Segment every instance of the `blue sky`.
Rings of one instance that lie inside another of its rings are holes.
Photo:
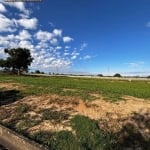
[[[83,73],[96,74],[101,73],[107,75],[109,74],[120,73],[124,75],[149,75],[150,73],[150,10],[149,8],[150,4],[150,0],[70,0],[42,0],[42,2],[22,3],[23,2],[7,3],[3,0],[0,0],[0,59],[5,57],[3,50],[5,48],[20,47],[29,48],[34,59],[30,69],[34,70],[38,69],[45,72],[74,73]]]

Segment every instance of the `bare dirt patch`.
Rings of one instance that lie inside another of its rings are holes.
[[[23,89],[23,85],[22,85],[18,83],[4,83],[0,82],[0,89],[12,90],[12,89],[14,90],[18,90]]]
[[[76,92],[78,90],[74,89],[64,88],[63,91],[66,92],[70,91],[71,92]]]

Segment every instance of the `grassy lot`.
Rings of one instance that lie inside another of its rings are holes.
[[[114,80],[110,80],[86,78],[55,77],[16,76],[4,75],[0,75],[0,123],[31,139],[40,143],[52,150],[120,150],[129,148],[134,149],[141,147],[144,149],[148,150],[147,147],[150,147],[149,142],[149,110],[150,91],[150,81],[134,81]],[[118,109],[118,103],[108,103],[107,100],[112,102],[121,100],[126,95],[145,99],[145,101],[128,103],[128,105],[123,103]],[[96,105],[89,100],[100,99],[102,96],[106,101],[102,101],[102,103]],[[117,132],[113,132],[110,125],[118,128]],[[137,111],[125,111],[129,105],[129,108]],[[136,105],[132,104],[142,105],[141,107],[134,109]],[[26,97],[29,95],[34,95],[36,96]],[[77,98],[80,97],[84,102]],[[98,99],[97,96],[101,96]],[[143,109],[141,114],[141,108]]]
[[[22,76],[20,77],[16,76],[12,76],[0,75],[0,81],[4,83],[12,83],[19,83],[24,85],[25,87],[21,92],[28,95],[39,95],[51,93],[55,94],[73,96],[78,96],[82,98],[83,100],[87,100],[94,99],[94,94],[98,94],[102,95],[105,99],[112,101],[115,101],[121,99],[124,95],[133,96],[139,98],[150,99],[150,82],[148,81],[134,81],[128,82],[130,81],[116,80],[111,80],[82,78],[78,78],[60,77],[36,77]]]

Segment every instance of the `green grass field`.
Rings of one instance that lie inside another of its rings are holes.
[[[150,99],[150,82],[148,81],[134,81],[128,82],[130,81],[116,80],[110,80],[98,79],[80,78],[60,77],[39,77],[23,76],[19,76],[21,77],[16,76],[0,75],[0,82],[7,83],[18,83],[24,85],[25,88],[21,90],[22,93],[26,95],[31,95],[54,94],[64,95],[71,96],[78,96],[82,98],[84,100],[91,100],[95,98],[92,94],[99,94],[103,96],[106,100],[114,101],[119,100],[124,96],[128,95],[129,96],[133,96],[139,98]]]
[[[115,102],[123,99],[123,96],[132,96],[145,99],[144,103],[148,102],[145,100],[150,100],[150,80],[140,81],[114,80],[87,78],[77,78],[52,76],[48,77],[24,76],[4,75],[0,75],[0,105],[2,104],[0,111],[3,115],[0,115],[0,123],[13,130],[45,146],[50,150],[119,150],[126,149],[126,147],[132,148],[139,147],[146,149],[149,145],[149,138],[145,139],[147,132],[141,135],[141,131],[147,131],[149,126],[147,121],[149,120],[148,112],[142,114],[138,113],[132,113],[132,116],[127,116],[122,120],[121,115],[117,115],[118,111],[113,113],[115,114],[111,117],[107,110],[112,107],[110,106],[106,109],[102,109],[107,114],[105,118],[93,119],[89,116],[85,116],[81,113],[73,115],[74,109],[78,104],[73,105],[70,98],[73,96],[78,99],[78,97],[85,101],[95,100],[100,95],[99,99],[103,98],[108,101]],[[48,97],[47,100],[42,103],[42,99],[36,103],[34,102],[40,98],[37,96],[32,96],[39,98],[37,99],[30,99],[30,103],[28,100],[20,101],[24,96],[39,95],[43,97],[48,94],[57,94],[57,98]],[[106,128],[102,128],[103,123],[109,128],[108,124],[115,123],[114,126],[124,124],[121,129],[119,127],[116,133],[111,130],[106,130]],[[51,129],[52,124],[57,125],[62,125],[59,127],[70,127],[72,130],[66,128],[56,131]],[[66,102],[64,109],[62,103],[67,97],[73,106],[65,107],[69,104]],[[91,109],[97,113],[101,110],[101,107],[97,105],[100,109],[96,110],[95,107],[87,108],[86,113]],[[50,130],[43,130],[41,129],[44,125],[43,122],[50,126]],[[30,129],[39,126],[41,127],[35,132],[30,132]],[[40,108],[39,106],[45,103],[48,108]],[[115,108],[119,105],[112,103],[108,103],[111,105],[116,105]],[[133,123],[127,124],[126,119]],[[116,120],[112,118],[116,113]],[[4,104],[10,104],[6,108]],[[120,142],[119,137],[123,138]],[[68,96],[63,98],[60,96]],[[146,103],[142,108],[145,108]],[[19,103],[12,103],[17,101]],[[82,102],[88,104],[89,102]],[[140,128],[142,123],[142,129]]]

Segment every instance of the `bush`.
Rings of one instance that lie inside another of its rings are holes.
[[[121,74],[117,73],[112,77],[122,77]]]
[[[103,77],[103,74],[99,74],[96,76]]]

